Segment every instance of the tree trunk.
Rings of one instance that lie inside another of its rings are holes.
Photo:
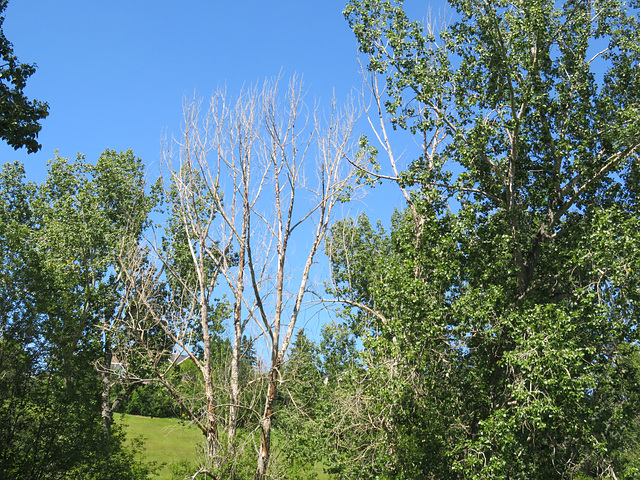
[[[257,468],[254,480],[265,480],[270,456],[270,439],[272,418],[277,389],[278,366],[277,363],[271,369],[269,377],[269,383],[264,415],[261,421],[261,447],[258,455]]]
[[[239,252],[237,282],[234,292],[235,296],[234,317],[234,341],[231,364],[230,395],[230,402],[228,436],[229,453],[234,457],[236,452],[235,443],[238,415],[238,407],[240,399],[239,372],[242,344],[243,327],[242,320],[242,305],[244,289],[245,248],[248,226],[248,217],[249,209],[245,207],[245,212],[243,216],[243,224],[241,242],[242,247]],[[245,185],[245,189],[249,188]]]
[[[228,430],[228,439],[229,453],[234,457],[235,451],[235,439],[237,427],[239,398],[239,367],[241,352],[241,327],[237,318],[234,319],[235,329],[235,333],[231,364],[230,393],[229,423]]]
[[[211,341],[208,322],[209,318],[208,299],[204,287],[204,281],[200,285],[201,290],[200,307],[201,322],[203,335],[203,359],[202,372],[205,382],[206,414],[206,437],[207,441],[206,458],[207,467],[212,466],[214,470],[218,470],[220,466],[220,449],[216,410],[216,400],[213,386],[212,375],[211,348]],[[202,263],[199,272],[205,272]],[[205,274],[201,273],[201,279]]]
[[[113,355],[110,342],[108,340],[105,345],[104,356],[105,367],[101,373],[102,387],[102,406],[101,410],[102,426],[105,439],[109,437],[111,430],[113,420],[111,398],[110,400],[111,375],[110,373]]]

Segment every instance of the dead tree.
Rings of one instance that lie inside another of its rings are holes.
[[[211,468],[207,474],[212,477],[232,474],[239,447],[250,442],[238,440],[238,414],[244,408],[254,416],[260,437],[255,478],[264,479],[269,464],[271,429],[278,384],[284,362],[309,283],[312,266],[321,247],[336,205],[349,199],[355,186],[355,175],[359,160],[352,137],[355,115],[350,105],[341,110],[333,102],[327,116],[304,105],[301,84],[293,79],[282,97],[278,91],[278,81],[265,82],[263,86],[246,91],[231,103],[223,90],[214,94],[206,109],[196,100],[185,105],[185,123],[177,157],[167,152],[164,164],[171,182],[166,191],[170,218],[165,228],[164,243],[150,247],[158,259],[157,273],[148,275],[149,293],[157,282],[167,282],[171,296],[164,312],[152,315],[154,324],[161,326],[179,349],[190,354],[204,380],[207,406],[204,423],[195,412],[188,413],[207,437]],[[232,344],[226,401],[216,396],[212,383],[211,360],[207,353],[211,346],[210,334],[216,298],[228,298],[227,314],[234,328],[228,333]],[[261,412],[242,402],[239,368],[243,353],[241,342],[249,328],[256,333],[256,348],[268,362]],[[221,408],[225,410],[227,445],[222,449],[218,435]],[[135,270],[135,254],[128,256],[130,279],[142,283],[143,272]],[[195,343],[202,347],[202,359],[192,353]]]

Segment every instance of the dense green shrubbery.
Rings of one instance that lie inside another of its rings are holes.
[[[118,410],[118,413],[124,413],[134,415],[165,418],[180,416],[176,409],[175,402],[161,384],[155,382],[138,387],[122,405]]]

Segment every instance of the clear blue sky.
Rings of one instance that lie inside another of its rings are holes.
[[[104,1],[82,0],[10,0],[5,16],[4,31],[20,61],[38,64],[37,72],[28,80],[28,96],[50,103],[50,116],[44,121],[39,140],[43,147],[39,153],[30,155],[3,145],[0,149],[1,163],[18,159],[26,164],[30,178],[37,181],[43,179],[46,163],[58,148],[61,156],[74,157],[81,151],[92,162],[106,147],[118,150],[132,149],[148,166],[159,160],[161,136],[179,133],[183,96],[208,97],[218,86],[226,86],[229,93],[237,93],[243,86],[283,73],[286,78],[294,74],[302,75],[309,91],[308,100],[329,101],[334,89],[338,100],[343,99],[360,83],[355,39],[342,15],[344,0],[248,0],[244,1],[168,0],[120,0]]]

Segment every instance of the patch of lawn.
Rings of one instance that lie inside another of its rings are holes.
[[[139,436],[143,437],[145,450],[140,454],[144,462],[157,462],[158,465],[165,464],[158,472],[158,480],[167,480],[171,478],[171,472],[169,467],[170,463],[184,462],[195,463],[202,445],[203,437],[201,431],[191,425],[184,423],[177,419],[141,417],[129,415],[117,414],[115,418],[116,423],[123,426],[128,440]]]
[[[171,463],[186,462],[194,466],[202,449],[204,439],[201,431],[194,426],[176,419],[144,417],[130,415],[118,414],[115,417],[115,422],[123,426],[128,440],[143,436],[145,450],[141,454],[141,459],[145,462],[155,462],[159,465],[164,464],[158,471],[158,480],[171,480],[171,471],[170,467]],[[317,480],[327,480],[332,477],[324,473],[323,463],[317,463],[312,471],[317,475]],[[274,431],[273,447],[277,449],[278,435]]]

